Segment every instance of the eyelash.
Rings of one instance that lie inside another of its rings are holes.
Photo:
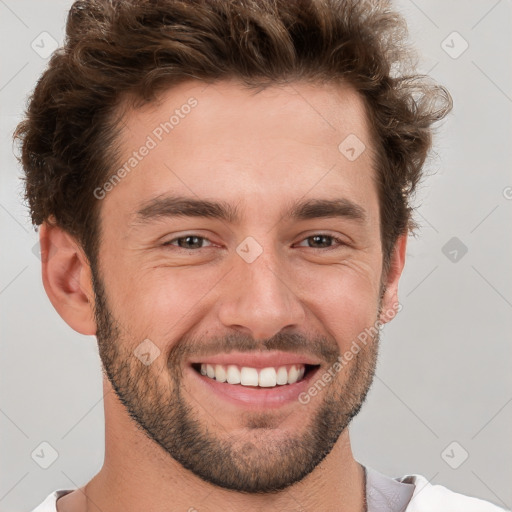
[[[316,233],[301,240],[301,242],[318,236],[332,239],[338,246],[330,246],[323,248],[305,247],[311,249],[324,251],[333,250],[342,246],[346,246],[347,245],[344,241],[339,238],[332,235],[321,233]],[[183,236],[175,238],[164,243],[163,246],[172,246],[179,250],[190,252],[196,252],[202,249],[206,249],[208,247],[201,247],[197,249],[189,249],[177,246],[174,246],[173,242],[192,237],[204,240],[211,242],[208,238],[192,234],[188,234]]]

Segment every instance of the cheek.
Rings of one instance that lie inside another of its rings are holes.
[[[331,269],[323,275],[319,275],[315,285],[314,295],[310,295],[308,306],[314,315],[320,322],[320,329],[327,332],[336,339],[341,351],[345,351],[360,334],[375,324],[378,315],[379,295],[375,280],[370,273],[356,271],[352,269]]]
[[[174,342],[200,322],[200,318],[205,315],[208,307],[208,294],[213,291],[223,274],[204,268],[194,267],[177,269],[163,267],[145,268],[141,265],[123,269],[119,266],[109,277],[109,299],[111,295],[116,316],[130,339],[149,338],[164,352],[168,352]],[[129,275],[129,280],[124,276]]]

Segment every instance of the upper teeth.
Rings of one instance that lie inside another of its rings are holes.
[[[220,382],[226,382],[230,384],[239,384],[246,386],[274,387],[278,385],[293,384],[304,377],[305,366],[301,364],[291,366],[269,367],[258,369],[250,367],[240,367],[236,365],[215,365],[202,363],[200,370],[201,374],[207,376]]]

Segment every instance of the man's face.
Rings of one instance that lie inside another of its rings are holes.
[[[349,88],[300,84],[269,88],[256,94],[231,81],[206,86],[194,81],[167,91],[160,103],[127,112],[119,138],[120,156],[116,170],[124,164],[129,171],[101,202],[101,247],[95,276],[97,334],[101,359],[112,386],[129,413],[147,435],[179,463],[203,479],[220,486],[246,492],[262,492],[284,488],[308,475],[327,455],[364,400],[374,374],[378,340],[370,337],[349,362],[342,359],[360,334],[376,323],[380,309],[390,309],[389,299],[380,300],[382,259],[377,191],[370,153],[371,144],[361,99]],[[190,205],[182,205],[182,215],[176,215],[176,201],[164,201],[170,197],[219,203],[232,217],[219,216],[220,208],[211,206],[192,213]],[[316,201],[339,201],[327,217],[328,205],[298,205]],[[317,383],[316,396],[307,391]],[[341,355],[342,369],[334,364]]]

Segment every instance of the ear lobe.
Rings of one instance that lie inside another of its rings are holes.
[[[390,321],[400,309],[398,295],[398,285],[405,263],[407,240],[407,234],[402,234],[396,241],[391,258],[387,274],[384,278],[385,291],[382,300],[382,308],[380,317],[380,321],[384,324]]]
[[[90,267],[87,259],[81,247],[72,236],[53,223],[45,222],[40,226],[40,242],[42,266],[42,279],[45,290],[53,306],[66,323],[77,332],[87,335],[94,335],[96,331],[96,325],[94,319],[94,297]]]

